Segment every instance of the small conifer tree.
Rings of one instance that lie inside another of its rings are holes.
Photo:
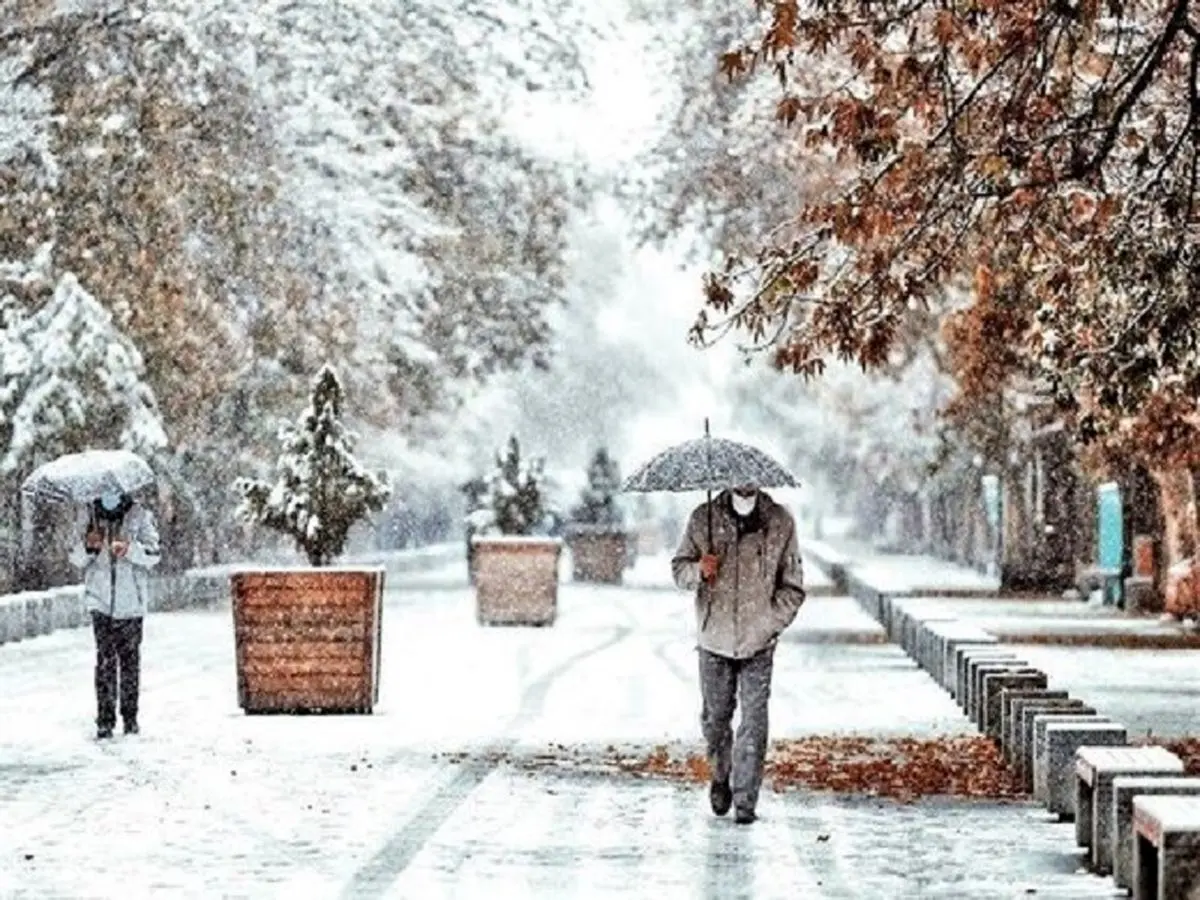
[[[621,483],[620,468],[604,447],[596,451],[588,467],[588,483],[581,495],[581,503],[572,513],[573,522],[583,525],[618,528],[623,524],[623,515],[617,501]]]
[[[480,508],[472,516],[472,520],[479,532],[493,531],[503,535],[534,535],[544,528],[548,515],[543,492],[544,459],[536,458],[527,461],[522,459],[518,439],[514,434],[509,439],[505,452],[496,454],[496,465],[486,480],[487,490]]]
[[[367,472],[352,454],[354,437],[341,423],[342,389],[335,371],[326,364],[315,379],[310,404],[296,425],[281,430],[282,451],[276,465],[277,473],[274,484],[248,479],[239,479],[234,488],[242,495],[238,512],[241,517],[290,536],[313,566],[327,566],[343,552],[349,530],[358,520],[383,509],[391,493],[385,474]]]

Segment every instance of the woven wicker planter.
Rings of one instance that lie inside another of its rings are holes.
[[[623,531],[576,526],[569,531],[567,540],[572,556],[573,577],[575,581],[615,584],[621,583],[624,570],[627,566],[629,539]]]
[[[557,539],[534,537],[502,537],[474,537],[475,584],[478,622],[489,625],[548,625],[554,623],[557,607],[558,565],[563,543]]]
[[[379,682],[383,567],[243,571],[230,576],[236,645],[238,705],[248,713],[289,713],[312,712],[370,713],[378,700]]]

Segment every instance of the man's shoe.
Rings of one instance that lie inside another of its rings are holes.
[[[137,735],[140,731],[137,721],[132,719],[130,720],[126,720],[124,724],[124,733],[127,735]]]
[[[738,808],[735,813],[735,822],[742,825],[751,824],[756,821],[756,815],[754,810],[745,808]]]
[[[727,814],[732,804],[732,792],[728,781],[714,781],[710,785],[710,800],[712,811],[718,816],[723,816]]]
[[[97,730],[97,740],[102,740],[111,739],[113,735],[113,728],[110,726],[100,726]]]

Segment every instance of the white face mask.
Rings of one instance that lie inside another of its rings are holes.
[[[757,494],[743,497],[735,493],[731,495],[733,510],[740,516],[746,516],[750,514],[756,506],[757,498]]]

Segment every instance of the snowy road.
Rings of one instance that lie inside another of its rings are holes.
[[[386,599],[381,704],[370,717],[246,717],[236,707],[232,628],[228,610],[163,614],[146,622],[142,736],[99,745],[91,739],[91,643],[86,631],[62,632],[0,649],[0,898],[223,897],[437,898],[442,897],[710,897],[981,898],[1110,896],[1109,882],[1077,874],[1071,826],[1049,824],[1034,806],[933,802],[909,806],[826,795],[766,793],[757,826],[740,829],[707,813],[704,791],[663,782],[587,773],[528,771],[495,755],[532,756],[560,744],[573,749],[696,743],[698,705],[686,599],[647,582],[632,590],[562,586],[560,620],[550,629],[487,629],[476,626],[470,592],[457,569],[415,576]],[[775,737],[838,733],[925,734],[969,731],[955,706],[894,647],[872,643],[879,630],[848,599],[814,598],[779,647],[772,713]]]

